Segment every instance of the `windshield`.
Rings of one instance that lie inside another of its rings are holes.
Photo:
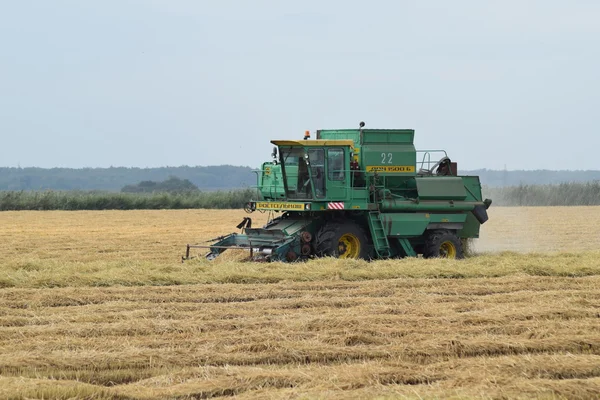
[[[324,154],[323,149],[309,149],[308,151],[302,147],[289,147],[280,149],[281,159],[286,187],[287,199],[310,200],[316,198],[325,198]]]

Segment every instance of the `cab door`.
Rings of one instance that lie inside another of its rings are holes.
[[[327,171],[327,196],[328,200],[346,200],[348,196],[349,179],[350,171],[349,166],[348,149],[341,147],[326,147]]]

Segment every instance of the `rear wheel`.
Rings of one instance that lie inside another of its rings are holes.
[[[368,257],[368,241],[367,236],[362,228],[357,224],[353,222],[329,222],[319,230],[316,239],[316,248],[318,256],[330,256],[340,258],[356,259]]]
[[[428,235],[424,247],[423,256],[426,258],[441,258],[460,259],[465,258],[461,241],[456,234],[451,231],[445,230],[435,230]]]

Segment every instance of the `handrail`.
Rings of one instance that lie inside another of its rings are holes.
[[[433,165],[435,165],[438,161],[444,157],[448,157],[446,150],[416,150],[417,155],[422,153],[423,155],[420,168],[418,168],[418,171],[426,170],[430,171]],[[433,159],[434,161],[431,160],[433,154],[437,154],[441,154]],[[417,158],[417,167],[419,162]],[[428,168],[424,168],[426,164]]]

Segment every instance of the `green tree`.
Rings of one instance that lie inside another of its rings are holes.
[[[142,181],[136,185],[127,185],[122,188],[120,192],[127,193],[170,193],[181,194],[199,192],[199,188],[187,179],[182,179],[172,176],[166,180],[161,182],[149,181]]]

